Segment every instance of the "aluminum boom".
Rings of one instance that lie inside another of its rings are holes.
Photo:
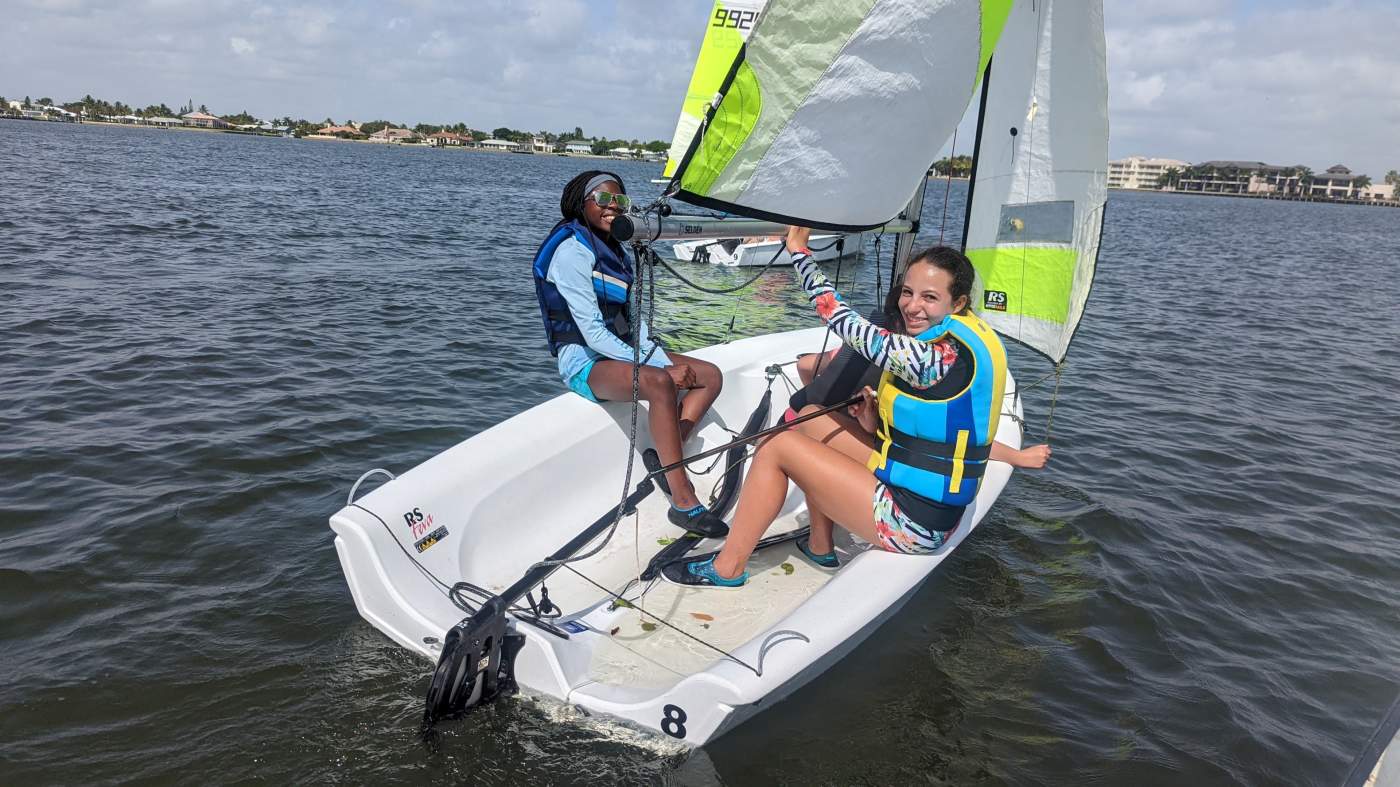
[[[786,235],[787,225],[779,223],[742,217],[657,216],[653,213],[619,216],[612,225],[611,234],[616,240],[624,242],[635,239],[664,241],[779,236]],[[915,230],[914,222],[903,219],[895,219],[881,227],[865,231],[869,233],[909,233]]]

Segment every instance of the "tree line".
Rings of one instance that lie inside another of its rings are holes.
[[[1230,180],[1244,182],[1257,175],[1266,178],[1275,177],[1274,173],[1268,171],[1245,168],[1227,167],[1216,167],[1212,165],[1190,165],[1184,169],[1173,167],[1168,168],[1156,179],[1156,185],[1160,188],[1176,188],[1183,179],[1189,180],[1217,176]],[[1304,166],[1285,167],[1275,175],[1279,179],[1286,182],[1296,180],[1299,188],[1306,188],[1312,185],[1317,176],[1311,168]],[[1352,180],[1353,187],[1363,189],[1372,185],[1372,179],[1366,175],[1359,175]],[[1389,170],[1384,182],[1391,185],[1400,185],[1400,174],[1395,170]]]
[[[593,153],[602,154],[619,147],[656,152],[667,151],[670,143],[660,140],[642,141],[635,139],[587,137],[581,127],[553,132],[540,130],[533,132],[502,127],[489,131],[474,129],[461,122],[446,124],[420,123],[413,125],[382,119],[358,124],[359,133],[367,136],[387,128],[408,129],[421,136],[444,132],[455,133],[479,141],[490,138],[526,143],[536,137],[552,145],[573,142],[588,143]],[[178,117],[197,110],[192,98],[175,110],[164,103],[138,107],[119,101],[108,101],[88,94],[77,100],[59,104],[49,97],[42,97],[36,102],[26,95],[21,104],[26,110],[42,106],[58,106],[68,111],[89,116],[134,116],[143,118]],[[349,126],[356,125],[351,119],[340,125],[328,116],[322,123],[288,115],[268,121],[273,126],[286,128],[298,137],[313,134],[327,126],[342,125]],[[246,110],[237,113],[216,116],[232,125],[250,125],[261,121]],[[198,104],[197,111],[212,115],[205,104]],[[0,95],[0,109],[8,108],[8,101]]]

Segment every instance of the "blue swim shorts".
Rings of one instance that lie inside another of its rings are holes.
[[[577,394],[592,402],[598,403],[600,401],[595,395],[588,384],[588,378],[591,371],[596,362],[596,359],[589,361],[574,375],[567,381],[568,387]]]

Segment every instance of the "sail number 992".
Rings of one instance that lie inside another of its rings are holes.
[[[750,29],[756,17],[756,11],[728,10],[720,6],[715,12],[714,19],[711,26],[732,28],[744,30]]]

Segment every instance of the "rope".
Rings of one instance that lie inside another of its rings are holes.
[[[756,281],[775,263],[786,247],[780,247],[770,260],[753,276],[736,287],[728,288],[710,288],[692,281],[681,274],[654,251],[650,244],[643,245],[639,243],[635,245],[644,249],[649,264],[659,264],[683,283],[699,291],[716,295],[724,295],[738,292],[748,287]]]
[[[821,349],[817,357],[813,372],[813,380],[821,374],[822,366],[827,350],[827,346],[833,332],[830,322],[827,322]],[[838,256],[834,285],[832,285],[834,290],[839,293],[840,287],[840,277],[844,259]]]
[[[1061,379],[1061,372],[1065,362],[1062,360],[1056,364],[1053,372],[1055,379],[1055,386],[1052,394],[1045,433],[1045,438],[1047,445],[1050,444],[1055,406],[1057,402]]]
[[[672,624],[668,621],[648,611],[635,602],[628,600],[568,565],[563,566],[582,579],[610,596],[615,602],[620,601],[626,606],[635,609],[640,613],[654,620],[658,623],[707,648],[716,652],[749,670],[757,676],[762,677],[761,669],[754,667],[731,653]]]
[[[475,614],[479,608],[472,605],[465,599],[464,594],[470,593],[485,599],[493,598],[495,594],[479,586],[463,581],[450,585],[436,576],[428,569],[411,553],[403,545],[395,535],[393,529],[375,512],[357,503],[351,503],[350,507],[358,508],[371,516],[381,524],[393,542],[416,569],[434,583],[439,591],[457,607],[468,614]],[[543,616],[536,611],[517,605],[510,606],[509,611],[516,615],[539,622],[543,622]]]
[[[626,467],[621,496],[613,521],[605,532],[604,538],[595,548],[584,553],[554,560],[542,560],[532,565],[526,572],[539,567],[555,565],[562,566],[587,559],[599,553],[608,545],[624,515],[630,490],[635,461],[640,403],[640,369],[644,360],[641,356],[641,331],[639,327],[642,319],[643,279],[647,268],[640,264],[641,249],[645,248],[654,256],[649,247],[638,242],[634,244],[634,255],[638,256],[639,262],[634,273],[634,285],[629,290],[629,323],[634,326],[632,338],[632,378],[631,409]],[[654,296],[654,275],[651,281]],[[654,312],[654,297],[651,310]]]

